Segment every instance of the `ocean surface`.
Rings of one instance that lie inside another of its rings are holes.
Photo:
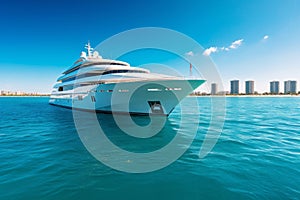
[[[300,97],[245,97],[226,97],[226,116],[223,131],[212,151],[205,157],[200,159],[198,155],[210,122],[210,105],[211,99],[206,97],[198,97],[199,108],[190,106],[190,102],[197,97],[186,98],[183,103],[187,109],[188,118],[184,118],[185,122],[183,134],[188,138],[192,128],[197,126],[196,136],[189,147],[182,147],[187,149],[181,157],[171,164],[159,170],[147,173],[127,173],[113,169],[103,164],[90,154],[82,142],[75,126],[73,118],[72,110],[48,105],[48,98],[14,97],[1,97],[0,102],[0,199],[9,200],[28,199],[32,200],[69,199],[83,200],[90,199],[199,199],[300,199]],[[123,149],[140,153],[154,151],[171,142],[180,125],[180,109],[176,108],[165,123],[165,127],[159,134],[147,139],[135,139],[129,135],[124,136],[114,123],[114,118],[108,114],[96,114],[102,127],[106,132],[108,138]],[[133,117],[134,121],[139,124],[147,124],[150,120],[146,117]],[[193,114],[195,109],[200,109],[200,122]],[[117,157],[113,159],[124,159]]]

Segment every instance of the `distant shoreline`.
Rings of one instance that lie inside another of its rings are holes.
[[[237,96],[233,95],[226,95],[226,97],[280,97],[278,98],[283,97],[300,97],[300,95],[235,95]]]
[[[248,98],[259,97],[276,97],[280,98],[285,97],[300,97],[300,95],[294,95],[288,94],[284,95],[285,94],[281,95],[188,95],[191,97],[225,97],[234,98],[238,97],[245,98],[250,97]]]
[[[300,98],[300,95],[189,95],[186,97],[206,97],[204,98],[215,97],[238,98],[252,98],[259,97],[263,98],[274,97],[280,98],[287,97],[291,98],[295,97]],[[36,98],[45,97],[50,97],[50,95],[37,95],[33,96],[27,95],[5,95],[7,96],[0,95],[0,98],[7,97],[11,98],[11,97],[15,98],[22,97],[38,97]]]
[[[50,97],[50,95],[0,95],[0,99],[2,97]]]

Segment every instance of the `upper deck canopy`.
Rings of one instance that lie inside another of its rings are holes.
[[[68,74],[80,68],[82,68],[94,65],[116,65],[119,67],[121,66],[126,67],[130,67],[130,65],[128,63],[120,61],[107,59],[103,59],[96,50],[92,52],[93,48],[91,48],[90,43],[88,43],[85,48],[87,49],[87,55],[86,52],[81,52],[80,58],[69,68],[65,71],[64,70],[63,74]]]
[[[128,63],[120,61],[105,59],[96,59],[94,60],[83,60],[79,62],[73,64],[70,68],[63,72],[63,74],[67,74],[72,72],[80,68],[88,67],[94,65],[111,65],[109,66],[115,65],[119,67],[121,66],[126,67],[130,67],[130,65]]]

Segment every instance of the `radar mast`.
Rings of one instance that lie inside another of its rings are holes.
[[[87,49],[88,58],[89,57],[93,56],[92,55],[92,53],[91,53],[93,50],[93,48],[91,48],[90,41],[87,41],[89,42],[85,45],[85,49]]]

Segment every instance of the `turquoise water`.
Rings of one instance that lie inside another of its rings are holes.
[[[141,174],[133,174],[117,171],[106,166],[95,159],[84,147],[76,131],[71,110],[48,105],[48,98],[13,98],[5,97],[0,99],[0,199],[97,199],[300,199],[300,98],[226,98],[227,104],[226,120],[222,134],[212,152],[202,160],[197,156],[209,123],[209,98],[198,98],[200,105],[201,118],[196,138],[189,149],[174,163],[158,171]],[[152,138],[154,142],[143,144],[144,151],[150,151],[163,145],[158,143],[161,139],[165,143],[172,140],[172,131],[178,128],[179,109],[175,109],[173,113],[166,122],[165,133],[171,132],[169,136],[161,134]],[[111,115],[99,114],[98,118],[103,122],[103,127],[111,130],[108,137],[116,142],[121,141],[123,147],[133,151],[139,144],[127,140],[116,129],[114,134],[113,120]],[[140,124],[147,118],[137,117],[135,121]],[[184,103],[188,106],[191,98],[187,98]],[[189,123],[193,124],[195,119],[191,116]],[[185,126],[185,132],[189,134],[189,126]]]

